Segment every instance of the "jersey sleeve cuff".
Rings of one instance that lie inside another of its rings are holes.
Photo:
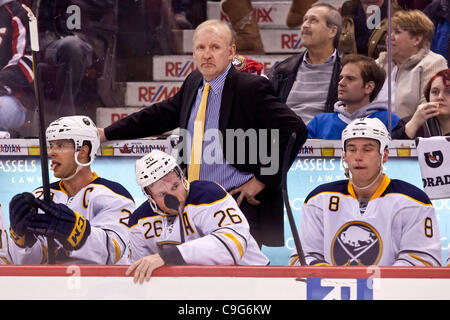
[[[170,246],[161,250],[159,254],[164,261],[167,265],[185,265],[186,263],[177,247],[175,246]]]

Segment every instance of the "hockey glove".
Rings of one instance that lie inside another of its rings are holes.
[[[71,210],[70,208],[63,204],[38,199],[34,199],[36,205],[46,214],[40,214],[34,215],[27,228],[37,235],[41,235],[57,239],[63,246],[67,250],[76,250],[82,247],[90,233],[90,224],[88,220],[80,214]]]
[[[31,232],[27,230],[28,224],[32,217],[37,214],[37,210],[33,206],[33,201],[34,197],[33,194],[25,192],[25,193],[18,194],[13,197],[10,202],[9,207],[10,228],[9,230],[11,239],[20,247],[32,247],[36,241],[35,236]]]

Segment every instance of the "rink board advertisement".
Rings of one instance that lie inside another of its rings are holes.
[[[288,172],[288,192],[291,206],[298,228],[301,222],[301,209],[304,199],[314,188],[324,183],[344,179],[344,173],[340,160],[340,149],[330,142],[320,142],[308,140],[305,144]],[[0,178],[2,182],[0,186],[0,202],[6,219],[9,223],[8,205],[10,200],[15,194],[26,191],[30,191],[42,185],[40,160],[39,156],[25,156],[28,143],[32,153],[36,152],[35,140],[4,140],[0,145]],[[130,192],[138,206],[146,199],[135,181],[134,165],[136,160],[155,148],[164,151],[170,150],[171,144],[169,140],[150,140],[118,141],[102,147],[99,153],[105,155],[97,157],[91,168],[101,177],[119,182]],[[422,188],[422,181],[417,158],[396,156],[394,149],[390,151],[392,155],[386,164],[386,174],[392,179],[400,179]],[[445,263],[450,243],[450,199],[432,200],[436,211],[441,232],[443,263]],[[294,247],[294,243],[287,216],[285,213],[285,247],[263,247],[263,251],[271,261],[271,265],[287,265],[289,256]],[[50,182],[55,181],[50,171]],[[413,155],[410,150],[404,155]],[[325,146],[320,149],[319,145]]]
[[[5,288],[15,288],[19,290],[0,290],[1,301],[13,299],[69,300],[136,300],[183,301],[176,309],[172,303],[165,311],[166,318],[174,319],[173,315],[194,315],[192,307],[195,300],[201,300],[204,306],[212,302],[218,304],[204,313],[197,313],[197,319],[216,318],[226,316],[232,319],[232,315],[245,315],[249,316],[274,315],[278,313],[276,300],[446,300],[450,300],[450,268],[426,267],[405,268],[399,267],[332,267],[222,266],[165,266],[154,271],[151,280],[142,284],[133,283],[133,278],[125,276],[126,266],[0,266],[0,287]]]

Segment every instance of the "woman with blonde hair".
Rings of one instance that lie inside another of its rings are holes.
[[[391,20],[392,28],[391,35],[392,75],[392,91],[391,95],[392,107],[391,111],[394,112],[402,118],[412,116],[419,105],[425,102],[424,94],[425,88],[431,77],[439,71],[447,68],[447,63],[444,57],[431,51],[430,47],[434,32],[434,25],[428,17],[422,12],[418,10],[403,11],[403,10],[395,13]],[[382,52],[377,61],[387,72],[388,62],[388,57],[387,52]],[[386,81],[377,99],[378,100],[387,100],[388,94],[388,81]]]

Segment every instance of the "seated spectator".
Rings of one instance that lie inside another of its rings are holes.
[[[106,0],[102,1],[90,0],[63,0],[59,1],[49,0],[42,0],[39,12],[39,25],[41,48],[43,55],[43,61],[51,65],[55,70],[55,79],[50,84],[54,86],[55,100],[54,105],[47,107],[52,111],[49,121],[53,120],[62,116],[71,116],[77,114],[86,114],[87,110],[79,102],[83,97],[79,97],[85,93],[80,91],[82,82],[89,67],[93,67],[97,63],[103,64],[106,59],[108,44],[107,38],[110,33],[114,33],[114,27],[107,22],[105,17],[114,10],[117,0]],[[109,97],[114,95],[109,91]],[[112,73],[108,70],[108,76]]]
[[[450,52],[450,0],[435,0],[427,6],[423,11],[431,20],[435,26],[435,30],[433,38],[430,49],[434,52],[440,54],[447,59],[447,64],[450,68],[449,62]]]
[[[341,29],[341,15],[333,6],[323,3],[316,3],[304,14],[304,21],[300,29],[301,39],[301,44],[306,50],[275,64],[269,71],[267,75],[275,91],[277,97],[284,102],[307,124],[315,115],[325,112],[333,112],[334,105],[337,101],[337,87],[339,74],[341,66],[340,58],[336,49]]]
[[[257,243],[250,233],[248,222],[233,197],[220,186],[213,182],[196,180],[189,183],[184,176],[174,157],[159,150],[154,150],[136,161],[136,179],[138,183],[148,200],[132,213],[129,221],[130,239],[130,256],[132,264],[127,271],[127,276],[134,272],[134,280],[142,283],[144,279],[149,280],[153,270],[163,265],[184,265],[188,264],[205,265],[268,265],[269,261],[260,250]],[[148,228],[149,224],[154,226],[153,230]]]
[[[32,13],[28,8],[22,6],[20,2],[12,0],[0,0],[0,104],[0,131],[8,131],[9,129],[18,128],[24,124],[26,117],[26,107],[34,108],[33,80],[34,76],[33,72],[31,50],[29,38],[29,20],[28,15]],[[1,135],[5,137],[9,135],[5,132]]]
[[[413,115],[418,105],[425,103],[424,93],[425,87],[431,77],[439,71],[447,68],[447,63],[444,57],[431,51],[430,46],[434,30],[434,26],[430,19],[422,12],[417,10],[399,11],[392,17],[392,32],[391,37],[393,69],[391,74],[393,82],[391,94],[392,110],[401,118]],[[385,81],[383,88],[377,98],[377,100],[388,101],[388,81]],[[376,61],[387,71],[388,65],[388,55],[384,51]]]
[[[307,265],[341,265],[345,266],[356,265],[401,266],[440,266],[442,262],[441,240],[439,226],[434,207],[425,192],[413,185],[401,180],[391,179],[383,172],[383,166],[388,160],[390,137],[389,133],[378,118],[363,118],[352,121],[342,133],[342,161],[347,179],[324,184],[318,187],[307,196],[302,208],[301,224],[299,233]],[[290,261],[290,265],[298,265],[298,253],[293,251]]]
[[[401,125],[392,132],[393,139],[413,139],[417,137],[446,136],[450,136],[450,69],[446,69],[439,72],[431,78],[426,87],[425,92],[426,103],[419,105],[414,115],[401,120]]]
[[[340,74],[340,79],[338,89],[338,96],[339,100],[334,107],[334,113],[323,113],[315,116],[307,125],[308,131],[308,138],[331,139],[340,140],[342,132],[349,123],[355,119],[368,117],[380,119],[388,129],[389,125],[389,114],[386,102],[373,102],[381,88],[385,80],[385,71],[377,65],[374,59],[366,56],[349,54],[345,56],[342,61],[343,68]],[[399,118],[396,114],[392,113],[391,122],[392,128],[397,125]]]
[[[349,0],[344,2],[341,9],[341,13],[343,20],[343,25],[338,48],[343,54],[353,53],[357,53],[370,56],[376,59],[379,56],[380,52],[387,51],[385,42],[388,31],[388,21],[387,16],[388,2],[383,0]],[[394,13],[401,9],[396,0],[392,0],[392,12]],[[374,5],[379,7],[379,13],[374,12],[373,7]],[[375,16],[380,18],[379,24],[376,23]]]

